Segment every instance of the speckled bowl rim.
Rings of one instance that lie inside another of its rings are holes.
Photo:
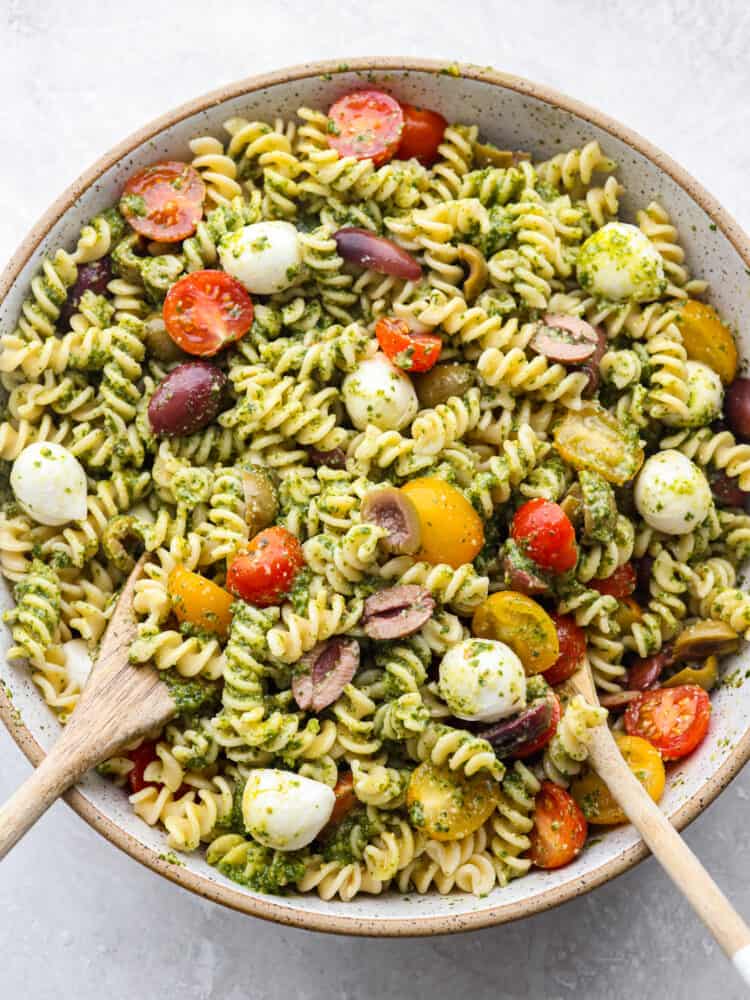
[[[298,910],[211,881],[180,866],[172,865],[105,816],[75,788],[65,794],[65,801],[93,828],[124,852],[162,876],[200,896],[251,915],[308,930],[366,936],[418,936],[462,932],[508,922],[546,910],[585,893],[633,867],[648,855],[647,847],[641,842],[573,881],[545,891],[530,899],[501,904],[480,912],[403,918],[364,918]],[[446,61],[392,57],[363,57],[355,59],[310,63],[240,80],[182,105],[147,124],[114,147],[77,178],[47,210],[20,245],[0,277],[0,299],[4,298],[28,260],[52,227],[105,171],[158,133],[192,115],[233,98],[271,86],[326,74],[411,71],[439,75],[446,74]],[[458,63],[450,65],[450,74],[509,89],[571,113],[603,129],[635,149],[668,175],[708,214],[750,269],[750,239],[712,195],[675,161],[638,134],[608,116],[553,89],[491,68]],[[750,758],[750,728],[720,768],[705,783],[700,790],[669,817],[678,830],[684,828],[712,802]],[[37,767],[45,752],[15,711],[6,691],[0,685],[0,717],[24,755]]]

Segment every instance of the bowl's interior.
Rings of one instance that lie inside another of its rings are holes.
[[[750,330],[749,266],[727,236],[722,218],[712,218],[670,174],[625,141],[573,111],[559,107],[510,80],[500,83],[494,74],[455,75],[430,69],[363,69],[324,73],[318,66],[303,73],[281,74],[261,88],[216,101],[143,139],[72,202],[21,269],[0,308],[1,331],[12,329],[30,280],[47,248],[73,245],[82,222],[117,199],[123,180],[134,170],[158,158],[188,158],[187,139],[199,134],[221,134],[221,122],[233,115],[265,120],[293,116],[298,106],[325,108],[340,94],[369,81],[412,103],[439,109],[450,121],[477,122],[483,135],[504,147],[528,149],[539,159],[596,138],[619,165],[619,175],[626,188],[622,215],[633,218],[635,210],[657,197],[669,211],[680,232],[692,270],[710,281],[712,300],[738,331]],[[640,855],[639,840],[631,827],[616,828],[593,843],[575,863],[557,872],[536,872],[481,899],[466,895],[357,897],[352,903],[324,902],[312,895],[270,900],[241,889],[210,868],[199,854],[183,857],[178,867],[164,857],[167,851],[163,834],[146,826],[132,812],[124,793],[93,773],[82,782],[76,804],[93,823],[129,852],[201,893],[261,915],[318,928],[375,933],[416,933],[482,925],[529,913],[576,894],[623,869]],[[750,752],[750,686],[724,686],[714,696],[710,737],[672,775],[662,807],[681,823],[691,819],[729,780]],[[0,672],[13,708],[3,712],[27,752],[34,756],[34,741],[46,749],[57,736],[57,724],[22,668],[3,663]],[[13,601],[5,583],[0,586],[0,609]],[[741,336],[744,357],[750,356],[750,335]],[[9,637],[4,628],[0,641],[6,651]],[[728,673],[736,673],[739,663],[728,663]]]

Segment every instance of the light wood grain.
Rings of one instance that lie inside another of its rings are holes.
[[[750,949],[750,929],[670,822],[633,774],[621,754],[606,722],[595,729],[590,749],[589,761],[606,784],[630,821],[638,830],[649,848],[729,957],[734,960],[743,949]],[[568,682],[569,687],[592,704],[598,704],[598,698],[588,662]],[[750,985],[750,967],[741,961],[735,961],[735,967]]]
[[[138,562],[127,580],[102,641],[98,657],[77,706],[55,745],[37,769],[0,810],[0,860],[51,804],[87,771],[126,744],[161,726],[175,714],[176,706],[166,686],[151,666],[132,667],[128,661],[129,649],[137,628],[132,608],[134,586],[142,571],[145,555]]]

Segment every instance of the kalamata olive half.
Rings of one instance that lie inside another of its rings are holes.
[[[334,469],[346,469],[346,453],[341,447],[326,451],[322,451],[313,447],[308,447],[308,453],[310,462],[313,467],[318,467],[325,466]]]
[[[597,348],[599,339],[595,328],[579,317],[553,314],[547,314],[539,326],[530,343],[531,348],[554,362],[562,364],[581,364],[590,358]]]
[[[750,494],[741,490],[736,480],[729,477],[724,471],[716,470],[709,474],[709,483],[714,500],[721,506],[728,507],[743,507],[750,498]]]
[[[338,252],[343,259],[367,269],[412,281],[418,281],[421,276],[421,268],[416,259],[392,241],[375,235],[367,229],[356,227],[344,227],[334,234]]]
[[[590,399],[597,391],[601,379],[600,366],[601,361],[607,349],[607,340],[605,335],[597,328],[595,327],[598,339],[598,344],[594,352],[581,366],[580,370],[588,375],[588,383],[583,392],[583,396]]]
[[[731,430],[738,439],[750,443],[750,378],[738,378],[730,386],[726,393],[724,406],[726,418]]]
[[[656,685],[660,678],[663,671],[675,661],[671,647],[667,646],[658,653],[643,659],[636,660],[628,669],[627,680],[629,690],[646,690]]]
[[[419,549],[421,542],[421,526],[416,508],[410,498],[397,488],[391,487],[385,487],[368,492],[361,504],[361,520],[375,524],[389,532],[381,543],[387,552],[402,554],[413,554]]]
[[[110,258],[106,256],[98,260],[79,266],[77,278],[68,293],[67,299],[61,310],[58,322],[61,329],[67,329],[71,318],[76,311],[82,296],[87,291],[91,291],[95,294],[102,295],[106,293],[108,284],[112,277],[112,272]]]
[[[304,710],[321,711],[336,700],[354,676],[359,665],[360,653],[359,645],[356,640],[336,637],[324,642],[318,643],[301,660],[292,681],[292,692],[299,707]]]
[[[148,406],[149,420],[154,433],[172,436],[184,436],[194,433],[209,424],[220,411],[224,400],[224,392],[227,380],[225,374],[215,366],[202,361],[184,363],[175,368],[164,378],[155,391]]]
[[[453,397],[463,397],[474,383],[474,377],[470,369],[464,365],[453,363],[439,364],[426,373],[411,377],[416,390],[420,405],[424,408],[433,408]]]
[[[429,591],[419,585],[400,585],[379,591],[365,600],[362,623],[365,633],[369,638],[382,640],[399,638],[414,633],[429,620],[433,613],[435,602]]]
[[[166,363],[170,363],[184,359],[188,357],[172,339],[168,334],[161,314],[154,314],[144,321],[144,340],[149,351],[157,359]]]
[[[517,715],[499,722],[476,733],[490,743],[498,757],[507,757],[524,744],[536,739],[544,733],[551,725],[555,703],[555,695],[551,692],[544,697],[537,699]]]

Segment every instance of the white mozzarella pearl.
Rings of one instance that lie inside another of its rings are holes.
[[[75,457],[64,447],[56,443],[36,442],[26,447],[16,459],[13,465],[10,478],[11,487],[21,507],[37,522],[50,526],[57,526],[85,518],[87,513],[87,485],[84,469]]]
[[[257,841],[276,850],[289,851],[297,850],[309,844],[323,828],[330,818],[335,800],[333,790],[323,783],[286,771],[275,769],[256,769],[251,772],[247,780],[242,801],[242,811],[246,829]]]
[[[342,394],[351,421],[357,429],[364,430],[369,423],[382,430],[399,430],[413,420],[419,408],[417,396],[410,378],[403,370],[392,364],[384,354],[379,352],[369,359],[362,361],[343,381]]]
[[[239,280],[251,293],[270,294],[284,290],[293,284],[300,272],[301,258],[298,232],[293,224],[283,221],[271,221],[248,225],[223,237],[219,245],[219,256],[223,270]]]
[[[65,667],[69,678],[82,689],[85,685],[91,672],[93,664],[86,641],[82,639],[73,639],[63,643],[62,648],[65,659]]]
[[[676,535],[691,531],[705,520],[711,507],[711,491],[705,475],[694,463],[679,451],[670,449],[657,453],[648,459],[641,470],[635,485],[634,496],[637,509],[646,522],[656,530]]]
[[[688,397],[686,401],[688,412],[686,416],[675,413],[668,414],[662,418],[663,422],[672,426],[689,427],[705,426],[715,420],[722,412],[724,392],[720,377],[713,369],[701,362],[689,360],[686,364]]]
[[[631,300],[648,301],[657,298],[665,289],[666,283],[662,258],[655,246],[638,227],[620,222],[612,222],[599,229],[586,240],[580,250],[577,263],[577,274],[580,286],[602,298],[617,301]]]
[[[523,666],[519,658],[504,642],[482,639],[469,639],[456,644],[444,656],[439,667],[439,691],[454,715],[464,720],[492,722],[515,714],[526,706],[526,680]]]

